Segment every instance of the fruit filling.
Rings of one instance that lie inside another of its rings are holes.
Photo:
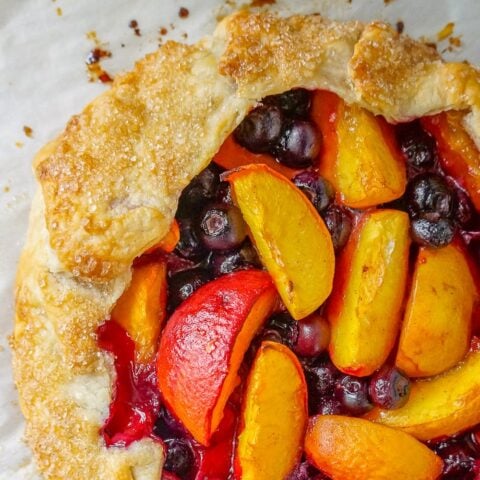
[[[99,346],[113,356],[116,373],[109,415],[100,431],[107,446],[124,446],[148,436],[162,443],[165,452],[164,479],[206,480],[249,479],[327,480],[408,478],[413,479],[480,479],[480,374],[478,265],[480,261],[480,154],[462,126],[462,112],[442,114],[394,126],[356,106],[348,105],[331,92],[296,89],[263,99],[227,139],[211,163],[181,194],[176,217],[168,236],[135,261],[131,283],[98,333]]]

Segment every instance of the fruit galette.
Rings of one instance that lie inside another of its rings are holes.
[[[27,437],[42,472],[49,479],[196,480],[277,480],[480,479],[480,369],[478,265],[480,254],[480,84],[479,72],[465,63],[444,63],[433,49],[398,34],[386,24],[335,23],[316,16],[280,17],[243,12],[225,19],[212,36],[191,47],[171,42],[146,58],[70,121],[64,133],[39,152],[34,165],[41,189],[34,201],[29,234],[17,279],[17,314],[14,338],[16,380],[27,425]]]

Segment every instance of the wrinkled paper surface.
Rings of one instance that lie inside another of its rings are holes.
[[[39,479],[29,450],[22,440],[24,426],[11,375],[11,353],[7,340],[13,329],[13,284],[16,266],[27,227],[29,207],[35,187],[30,165],[33,155],[43,144],[60,132],[71,115],[81,110],[85,104],[109,86],[89,82],[84,61],[94,45],[87,32],[95,32],[98,39],[113,55],[101,64],[111,74],[131,68],[135,60],[158,47],[160,38],[192,42],[213,29],[217,18],[232,10],[233,1],[217,0],[85,0],[79,1],[57,0],[0,0],[0,480]],[[480,2],[473,0],[392,0],[386,4],[381,0],[296,0],[279,0],[271,8],[287,12],[317,12],[338,19],[385,19],[395,24],[401,20],[405,25],[405,32],[415,37],[423,36],[433,41],[448,22],[454,22],[453,37],[461,36],[462,46],[446,53],[448,59],[471,61],[480,65],[480,51],[475,45],[480,17]],[[137,21],[141,36],[137,36],[129,25],[132,18]],[[181,19],[178,14],[180,6],[190,10],[189,18]],[[33,129],[31,138],[24,133],[25,125]],[[448,38],[440,44],[440,50],[449,46]],[[163,26],[169,31],[165,36],[158,33]]]

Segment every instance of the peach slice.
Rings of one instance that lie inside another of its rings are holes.
[[[319,172],[332,183],[339,193],[339,200],[345,205],[356,208],[364,208],[387,202],[401,197],[406,187],[406,170],[405,163],[396,149],[391,128],[384,120],[355,105],[348,105],[333,93],[318,90],[314,95],[312,111],[312,117],[322,133],[324,142]]]
[[[326,300],[332,289],[335,261],[333,246],[330,234],[319,214],[302,192],[284,177],[265,165],[250,165],[231,172],[227,178],[231,185],[234,198],[241,211],[250,231],[263,263],[271,274],[282,299],[290,313],[296,319],[301,319],[313,312]]]
[[[354,230],[338,262],[333,292],[327,310],[327,317],[331,324],[331,339],[329,349],[333,363],[343,372],[360,376],[370,375],[385,362],[394,344],[399,328],[400,317],[408,270],[409,240],[409,221],[406,213],[387,209],[366,213]]]
[[[305,440],[305,449],[307,457],[315,466],[323,471],[334,480],[344,480],[348,479],[365,480],[405,479],[414,480],[434,480],[440,476],[443,464],[442,460],[424,445],[410,435],[358,418],[329,415],[324,416],[320,415],[310,420]]]
[[[292,470],[302,455],[303,439],[308,418],[307,405],[307,388],[302,368],[296,356],[284,345],[275,342],[265,341],[261,346],[256,355],[247,383],[241,421],[241,430],[238,439],[234,462],[236,478],[247,480],[263,480],[284,479]]]
[[[453,435],[480,423],[480,350],[472,349],[461,364],[436,377],[415,381],[412,385],[409,400],[403,407],[395,410],[386,410],[375,408],[367,414],[365,418],[409,433],[421,440],[428,440],[443,436]]]
[[[452,244],[444,248],[436,250],[421,248],[416,261],[415,270],[401,333],[396,361],[396,365],[411,377],[433,376],[451,368],[461,360],[467,353],[470,341],[472,314],[477,295],[477,289],[464,253],[458,245]]]
[[[219,278],[204,285],[180,305],[170,318],[163,332],[157,358],[157,371],[159,388],[166,403],[198,442],[208,447],[212,435],[220,424],[225,406],[230,395],[238,383],[238,369],[253,337],[274,308],[277,300],[277,292],[269,275],[264,271],[248,270],[233,273]]]
[[[480,153],[472,139],[465,130],[462,124],[464,113],[460,112],[450,111],[422,119],[422,125],[436,138],[440,162],[445,171],[454,178],[467,190],[477,210],[480,210]]]
[[[167,253],[172,252],[175,248],[180,238],[180,231],[178,223],[175,219],[171,225],[170,229],[164,237],[156,244],[150,248],[146,252],[147,254],[159,250],[161,250]]]
[[[138,266],[133,269],[131,284],[118,300],[111,314],[112,318],[126,330],[135,343],[136,359],[142,363],[147,363],[153,360],[155,354],[162,325],[165,319],[167,295],[166,268],[165,262],[161,261]]]

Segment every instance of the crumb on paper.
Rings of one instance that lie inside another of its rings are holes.
[[[181,36],[183,39],[187,39],[188,37],[188,33],[184,32],[184,34],[183,32]]]
[[[103,45],[99,40],[95,31],[91,31],[86,34],[87,39],[93,42],[95,46],[89,53],[85,61],[90,82],[98,81],[102,83],[108,83],[113,81],[113,76],[108,73],[101,65],[101,59],[109,58],[113,55],[109,50],[105,49]]]
[[[160,35],[164,36],[165,35],[168,33],[168,29],[165,27],[161,27],[159,31]]]
[[[5,185],[3,188],[3,192],[5,193],[9,193],[11,190],[11,189],[10,185]]]
[[[276,2],[276,0],[252,0],[250,4],[251,7],[262,7],[266,5],[274,5]]]
[[[24,143],[20,141],[16,141],[15,144],[16,147],[18,148],[22,148],[24,145]]]
[[[28,138],[32,138],[33,136],[33,130],[30,126],[24,125],[23,128],[24,133]]]
[[[138,21],[134,19],[132,19],[129,23],[129,28],[131,28],[136,36],[141,36],[141,32],[138,23]]]
[[[399,34],[402,34],[404,31],[405,25],[403,21],[400,20],[396,22],[396,29]]]
[[[57,16],[62,16],[63,14],[62,8],[58,7],[57,6],[56,11]]]
[[[384,0],[384,4],[387,5],[393,2],[395,0]]]
[[[183,19],[188,17],[190,13],[188,9],[184,7],[180,7],[178,14],[179,17]]]
[[[437,39],[438,41],[442,41],[446,39],[453,34],[455,26],[454,22],[448,22],[437,34]]]

